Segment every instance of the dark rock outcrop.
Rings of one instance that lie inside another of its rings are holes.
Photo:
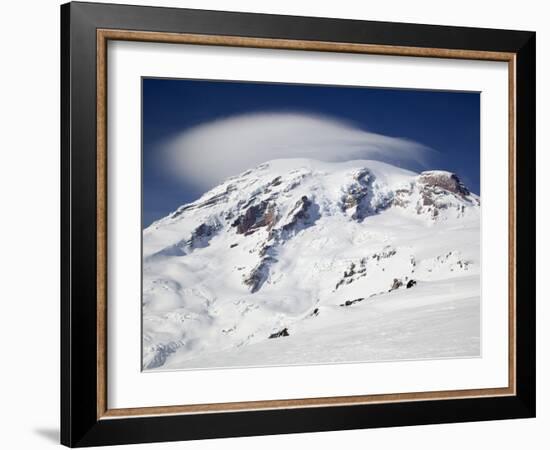
[[[320,216],[319,210],[319,206],[306,196],[302,196],[296,203],[287,216],[284,224],[279,228],[273,229],[270,235],[270,239],[272,239],[276,242],[282,242],[292,237],[302,230],[314,225],[317,220]]]
[[[373,194],[373,187],[375,180],[374,175],[367,169],[362,169],[353,176],[355,182],[348,187],[341,200],[341,207],[343,211],[353,210],[352,217],[354,220],[361,221],[368,216],[378,213],[391,205],[392,196],[389,194],[385,198],[381,197],[374,201]]]
[[[204,200],[185,205],[179,208],[173,213],[169,217],[173,219],[176,218],[182,214],[187,211],[199,209],[206,208],[216,205],[228,200],[229,195],[237,189],[233,184],[229,184],[223,192],[208,197]]]
[[[404,188],[395,190],[393,199],[392,200],[392,205],[398,207],[405,208],[411,203],[412,186],[407,187],[409,188]]]
[[[334,291],[335,291],[342,286],[350,284],[367,275],[367,264],[369,260],[374,261],[378,264],[379,260],[390,258],[397,253],[396,249],[390,246],[386,246],[380,251],[366,257],[361,258],[357,264],[353,262],[350,265],[344,272],[343,276],[336,284]]]
[[[259,203],[251,206],[246,209],[245,213],[241,215],[233,222],[232,226],[237,228],[237,233],[248,235],[253,233],[259,229],[259,228],[266,227],[268,231],[272,229],[277,220],[276,213],[276,208],[274,204],[266,201],[262,201]]]
[[[334,290],[336,290],[341,286],[345,284],[350,284],[360,278],[366,276],[366,270],[367,272],[366,266],[368,258],[362,258],[357,265],[352,262],[346,271],[345,269],[343,276],[337,283]]]
[[[186,243],[188,247],[192,249],[201,248],[208,246],[211,239],[215,234],[220,227],[218,223],[211,224],[203,223],[196,228],[192,233],[191,236]]]
[[[273,333],[269,336],[269,339],[272,339],[282,337],[288,337],[289,335],[288,328],[283,328],[283,329],[277,332]]]
[[[281,176],[277,176],[277,177],[273,179],[269,185],[269,186],[274,187],[278,186],[282,184],[282,178]]]
[[[467,196],[471,193],[460,180],[457,175],[453,173],[434,171],[425,171],[420,174],[417,181],[421,184],[435,188],[439,188],[463,197]]]
[[[457,175],[449,172],[441,171],[427,171],[421,173],[409,186],[395,190],[391,205],[403,208],[412,207],[418,215],[428,215],[434,220],[438,219],[442,211],[447,210],[455,210],[458,216],[465,214],[465,205],[470,205],[479,206],[479,201],[460,180]]]
[[[402,285],[403,287],[403,283],[400,279],[394,278],[393,283],[389,291],[390,292],[399,289]]]
[[[249,275],[244,278],[243,282],[250,288],[250,292],[253,293],[257,292],[262,286],[265,282],[269,276],[269,267],[277,260],[271,256],[264,256],[255,268],[251,271]]]
[[[294,207],[291,211],[289,215],[292,219],[282,227],[283,231],[288,231],[295,227],[300,221],[306,221],[311,218],[308,213],[308,209],[312,206],[312,202],[308,198],[307,196],[302,196],[300,200],[296,203]]]
[[[386,246],[379,252],[375,253],[372,255],[372,259],[379,261],[382,259],[386,259],[391,257],[395,255],[397,253],[396,249],[390,246]]]
[[[359,302],[361,302],[365,300],[365,298],[358,298],[353,300],[349,300],[345,301],[342,305],[341,303],[340,306],[346,306],[344,307],[350,306]]]
[[[186,255],[196,249],[207,247],[212,239],[220,228],[220,223],[216,222],[214,223],[204,223],[200,225],[193,231],[188,239],[183,239],[178,242],[163,249],[149,256],[146,260],[153,260],[158,257],[175,256],[177,257]]]
[[[262,246],[259,251],[259,255],[262,259],[251,272],[243,281],[245,285],[249,286],[251,293],[257,292],[267,280],[269,276],[270,266],[278,260],[275,257],[277,245],[293,235],[298,231],[313,224],[317,217],[315,213],[313,202],[306,197],[308,196],[303,196],[295,205],[289,214],[290,220],[279,229],[272,229],[278,221],[275,204],[266,202],[265,201],[251,207],[232,224],[237,227],[237,233],[242,234],[246,236],[253,233],[260,228],[263,227],[270,231],[269,236],[270,243]]]

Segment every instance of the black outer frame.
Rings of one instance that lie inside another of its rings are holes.
[[[61,7],[61,444],[73,447],[321,431],[535,417],[535,67],[535,32],[530,32],[304,17],[72,2]],[[511,396],[290,409],[108,419],[97,420],[97,333],[96,328],[97,300],[96,275],[97,263],[96,238],[96,32],[100,28],[356,43],[505,52],[516,53],[516,181],[517,203],[516,235],[517,239],[516,373],[517,395]]]

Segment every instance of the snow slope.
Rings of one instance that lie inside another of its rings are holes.
[[[386,360],[399,359],[479,356],[479,275],[480,201],[453,174],[441,170],[418,174],[376,161],[353,161],[330,163],[304,159],[273,160],[229,179],[190,204],[184,205],[143,231],[143,369],[149,370]]]

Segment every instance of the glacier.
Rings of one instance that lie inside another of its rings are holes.
[[[326,162],[310,159],[284,159],[269,161],[224,181],[194,202],[182,206],[143,230],[142,370],[167,370],[451,358],[480,356],[480,198],[470,191],[454,173],[436,170],[417,173],[377,161],[365,160]]]

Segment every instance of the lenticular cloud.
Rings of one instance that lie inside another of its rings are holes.
[[[197,126],[172,139],[166,146],[164,163],[166,168],[173,174],[189,183],[201,188],[209,188],[236,174],[269,160],[284,158],[307,158],[330,162],[364,159],[378,160],[403,166],[425,166],[430,150],[421,144],[405,139],[368,132],[348,123],[328,117],[296,113],[257,113],[236,116],[214,121]]]

